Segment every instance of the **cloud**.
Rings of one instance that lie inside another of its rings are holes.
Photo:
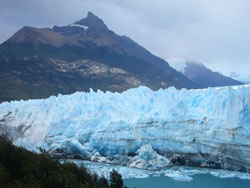
[[[51,27],[54,25],[66,25],[82,18],[87,15],[87,11],[91,11],[104,20],[110,29],[121,35],[127,35],[153,53],[165,59],[193,59],[202,62],[204,65],[213,70],[221,72],[226,75],[230,75],[233,70],[248,79],[250,55],[248,51],[250,48],[250,24],[249,20],[250,4],[250,0],[212,0],[208,1],[186,0],[136,0],[138,1],[130,0],[123,1],[111,0],[106,1],[100,0],[44,0],[40,1],[28,0],[0,0],[0,42],[2,42],[11,36],[12,34],[25,25],[40,27]]]
[[[231,72],[230,75],[231,78],[239,78],[240,76],[241,75],[235,72]]]
[[[182,58],[168,58],[167,60],[170,65],[171,66],[178,71],[182,73],[186,72],[185,71],[185,67],[187,60],[186,60]]]

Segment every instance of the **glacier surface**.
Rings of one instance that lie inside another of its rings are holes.
[[[0,133],[10,135],[16,144],[31,150],[38,152],[38,147],[43,147],[55,156],[66,158],[81,158],[101,162],[116,163],[128,166],[146,169],[156,169],[174,164],[181,165],[228,169],[249,172],[250,166],[250,85],[192,90],[170,88],[163,90],[153,91],[145,87],[134,88],[122,93],[115,93],[98,91],[89,93],[79,92],[69,95],[63,95],[53,96],[46,99],[36,100],[4,102],[0,106]]]

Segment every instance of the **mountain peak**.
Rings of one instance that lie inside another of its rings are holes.
[[[92,18],[99,19],[97,16],[90,11],[87,13],[87,18]]]
[[[101,19],[91,12],[88,12],[87,17],[80,20],[74,23],[75,24],[91,27],[97,29],[97,28],[100,29],[108,29],[104,22]]]

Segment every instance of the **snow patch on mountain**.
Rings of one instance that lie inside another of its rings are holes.
[[[82,28],[86,31],[88,28],[88,26],[77,24],[73,23],[68,26],[74,27],[78,27]]]

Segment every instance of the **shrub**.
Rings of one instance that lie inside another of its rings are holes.
[[[25,187],[48,188],[46,187],[55,188],[82,188],[109,188],[108,181],[103,177],[99,177],[95,174],[91,174],[83,167],[78,167],[72,163],[66,163],[62,164],[57,160],[52,159],[44,150],[41,154],[36,154],[28,151],[23,148],[17,147],[12,144],[10,140],[9,140],[4,137],[0,137],[0,188],[16,187],[21,188]]]
[[[123,182],[122,177],[117,171],[113,169],[111,173],[110,171],[110,187],[113,188],[123,188],[123,184],[124,186]]]

